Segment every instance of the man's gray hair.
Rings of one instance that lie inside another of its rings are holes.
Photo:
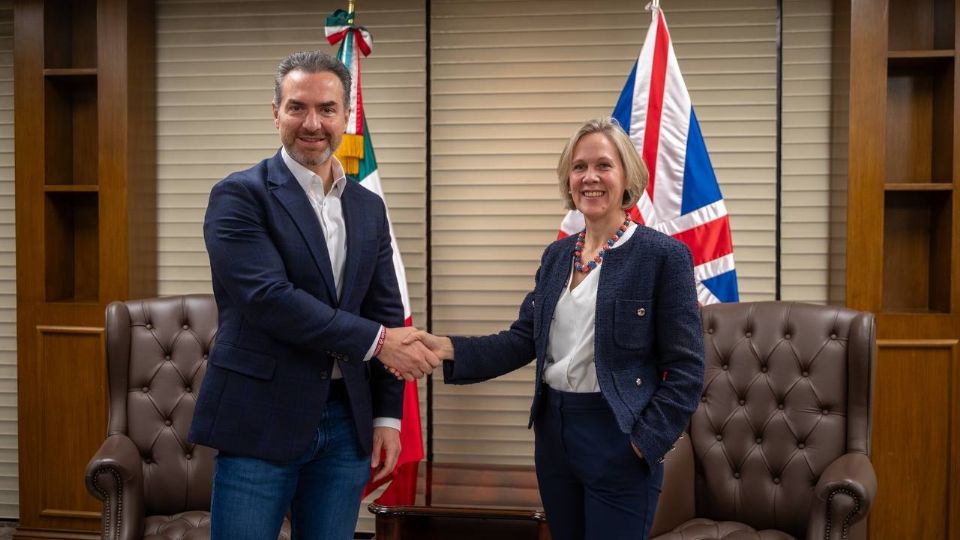
[[[333,72],[340,80],[344,91],[344,106],[349,107],[348,101],[350,96],[352,80],[350,72],[346,66],[335,57],[319,50],[313,51],[304,51],[292,53],[278,65],[275,81],[275,87],[274,104],[279,106],[281,101],[281,87],[284,79],[289,72],[296,70],[300,70],[306,73]]]

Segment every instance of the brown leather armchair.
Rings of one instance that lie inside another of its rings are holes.
[[[194,445],[186,440],[201,382],[206,370],[206,358],[217,333],[217,311],[212,295],[189,295],[112,303],[106,310],[106,330],[110,409],[107,438],[87,466],[86,481],[89,492],[103,502],[102,537],[109,540],[150,539],[209,539],[209,511],[215,450]],[[285,521],[279,538],[289,539],[289,523]]]
[[[702,308],[705,343],[705,386],[700,405],[692,418],[688,433],[667,456],[662,496],[651,535],[656,540],[760,540],[865,538],[866,518],[878,485],[870,458],[872,386],[876,345],[873,315],[841,308],[793,303],[765,302],[713,305]]]

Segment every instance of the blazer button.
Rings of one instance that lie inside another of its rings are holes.
[[[641,386],[643,381],[642,380],[640,377],[637,377],[635,381],[636,386]]]
[[[646,313],[646,312],[645,308],[642,308],[642,307],[637,310],[637,316],[642,317],[644,317]]]

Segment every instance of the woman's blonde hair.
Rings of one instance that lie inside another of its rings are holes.
[[[647,184],[649,176],[647,168],[630,139],[615,118],[609,117],[603,117],[586,121],[569,140],[560,156],[557,168],[557,173],[560,191],[567,209],[576,210],[569,188],[569,177],[572,166],[573,151],[581,139],[587,135],[595,133],[602,133],[617,148],[624,171],[626,183],[626,188],[623,195],[622,208],[627,209],[636,204]]]

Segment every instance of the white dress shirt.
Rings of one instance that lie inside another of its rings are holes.
[[[594,353],[596,300],[600,273],[605,265],[601,264],[592,270],[575,289],[569,290],[574,268],[571,260],[571,272],[563,292],[556,305],[548,339],[544,380],[551,388],[561,391],[583,393],[600,392],[599,384],[597,380]],[[611,249],[618,247],[630,238],[638,226],[632,222],[626,231]]]
[[[333,182],[329,191],[324,193],[322,178],[293,159],[283,147],[280,154],[286,165],[304,190],[320,223],[332,269],[336,292],[339,299],[342,293],[343,274],[347,251],[346,243],[347,234],[341,201],[341,197],[346,185],[347,180],[341,164],[335,156],[331,156]],[[400,420],[392,418],[375,418],[374,427],[386,426],[400,430]],[[378,332],[362,361],[368,361],[372,358],[380,333]],[[342,379],[342,372],[336,360],[332,369],[331,378]],[[382,325],[380,331],[384,331]]]

